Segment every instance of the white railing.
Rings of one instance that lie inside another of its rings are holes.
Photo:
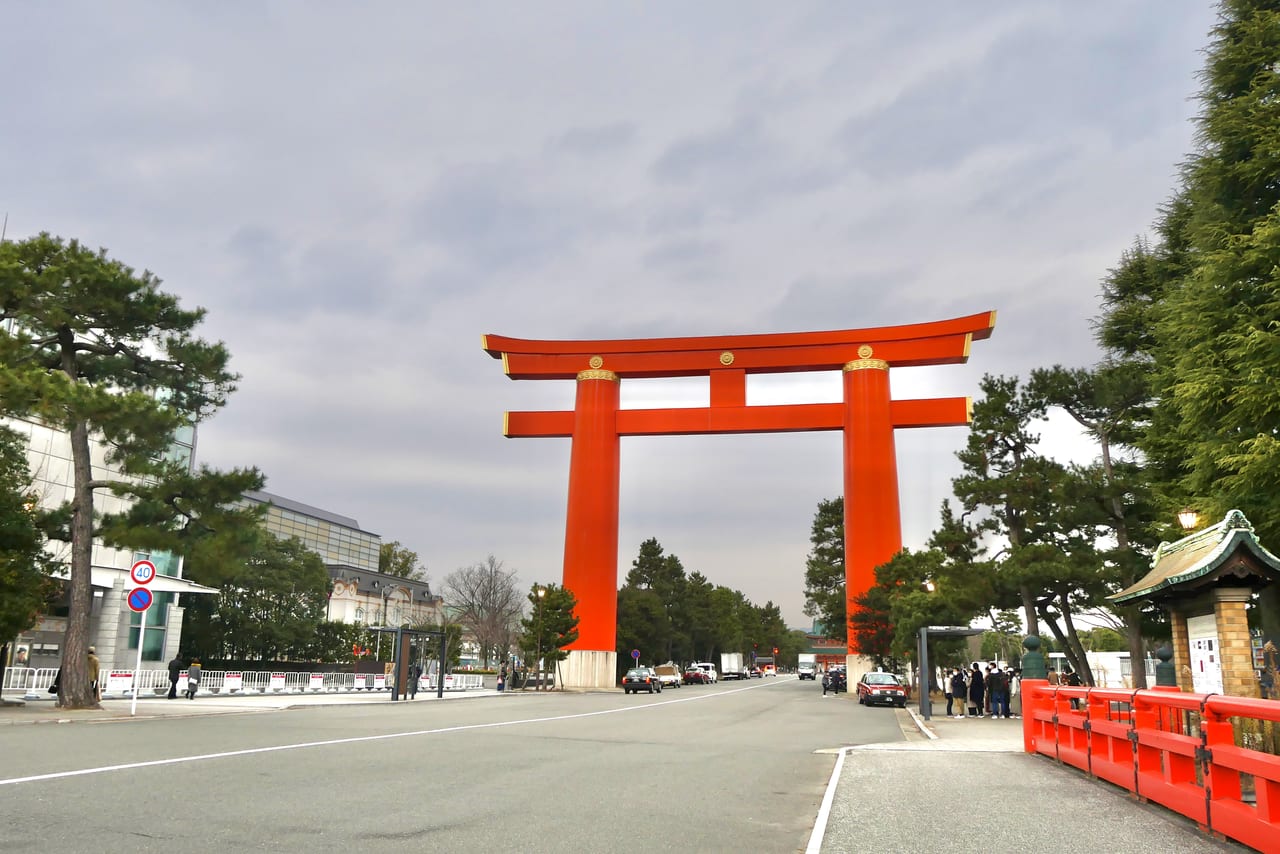
[[[332,672],[229,671],[241,675],[240,687],[228,686],[227,671],[204,671],[201,675],[197,694],[224,693],[231,695],[282,693],[333,693],[390,691],[390,680],[380,674],[359,674],[360,685],[356,684],[357,674]],[[58,668],[41,668],[11,667],[6,669],[1,690],[5,692],[22,692],[25,699],[38,699],[47,696],[58,672]],[[104,698],[132,696],[135,675],[133,670],[103,668],[99,673]],[[136,681],[140,696],[149,693],[160,695],[167,694],[170,686],[168,669],[138,671]],[[444,676],[444,691],[461,691],[483,689],[484,674],[452,673]],[[436,691],[436,674],[425,674],[419,678],[419,691]],[[187,685],[187,671],[183,670],[178,683],[178,692],[185,692]]]

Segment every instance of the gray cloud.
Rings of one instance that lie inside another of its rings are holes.
[[[529,582],[560,578],[569,440],[504,440],[504,410],[573,408],[573,382],[511,382],[480,348],[480,334],[579,339],[773,332],[905,323],[999,309],[996,335],[974,345],[969,365],[894,372],[895,395],[973,395],[983,373],[1019,373],[1049,363],[1086,364],[1096,355],[1087,321],[1097,312],[1097,282],[1168,195],[1190,141],[1195,77],[1213,9],[1131,0],[1080,13],[1076,4],[1047,0],[994,10],[930,2],[909,11],[849,5],[707,4],[671,9],[581,4],[506,12],[499,22],[481,8],[393,3],[372,8],[24,4],[8,10],[0,38],[0,90],[0,209],[10,212],[10,237],[46,229],[108,247],[116,258],[155,271],[185,303],[208,308],[205,336],[226,341],[243,382],[227,407],[200,431],[199,458],[213,466],[260,465],[275,492],[348,515],[419,552],[436,578],[493,552]],[[655,535],[691,569],[780,606],[800,626],[804,559],[815,504],[842,490],[838,434],[624,439],[619,567],[624,574],[642,539]],[[921,546],[949,489],[963,429],[904,431],[898,441],[905,542]],[[839,395],[839,377],[753,378],[751,399],[802,401]],[[706,398],[706,381],[623,385],[627,405],[688,405]]]

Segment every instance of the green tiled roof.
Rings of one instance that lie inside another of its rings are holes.
[[[1225,561],[1240,549],[1247,551],[1263,566],[1280,576],[1280,560],[1261,545],[1254,534],[1252,526],[1239,510],[1230,510],[1222,522],[1171,543],[1162,543],[1153,557],[1152,568],[1143,578],[1130,587],[1107,598],[1119,603],[1145,598],[1151,598],[1201,578],[1221,568]]]

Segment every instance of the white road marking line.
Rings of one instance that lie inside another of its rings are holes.
[[[841,771],[847,754],[851,747],[845,747],[840,750],[823,798],[805,854],[820,854],[821,848]]]
[[[145,761],[19,777],[0,780],[0,786],[37,782],[142,768],[163,766],[300,749],[442,734],[456,732],[585,718],[620,713],[641,711],[661,706],[715,698],[784,683],[776,682],[737,688],[717,693],[591,712],[449,727],[272,746]]]

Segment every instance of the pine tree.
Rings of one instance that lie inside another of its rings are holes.
[[[178,299],[160,290],[160,281],[78,243],[43,234],[25,241],[0,244],[0,322],[0,367],[0,405],[6,414],[32,419],[68,433],[72,451],[73,495],[64,512],[70,546],[69,613],[63,647],[61,701],[72,708],[95,705],[87,674],[87,652],[92,593],[90,578],[92,544],[99,528],[107,542],[139,548],[185,546],[213,530],[200,522],[206,513],[226,509],[218,499],[262,486],[256,471],[191,475],[189,463],[167,453],[177,432],[213,414],[225,401],[237,378],[227,368],[229,356],[222,344],[210,344],[192,335],[205,313],[181,308]],[[125,514],[95,519],[94,493],[108,489],[135,502]],[[115,478],[96,477],[91,465],[91,445],[102,444]],[[238,518],[228,510],[222,520]]]
[[[810,537],[812,548],[807,558],[805,577],[805,602],[804,613],[818,622],[824,635],[829,638],[847,641],[848,627],[847,623],[848,605],[846,598],[844,505],[843,496],[833,499],[820,501],[812,524]]]

